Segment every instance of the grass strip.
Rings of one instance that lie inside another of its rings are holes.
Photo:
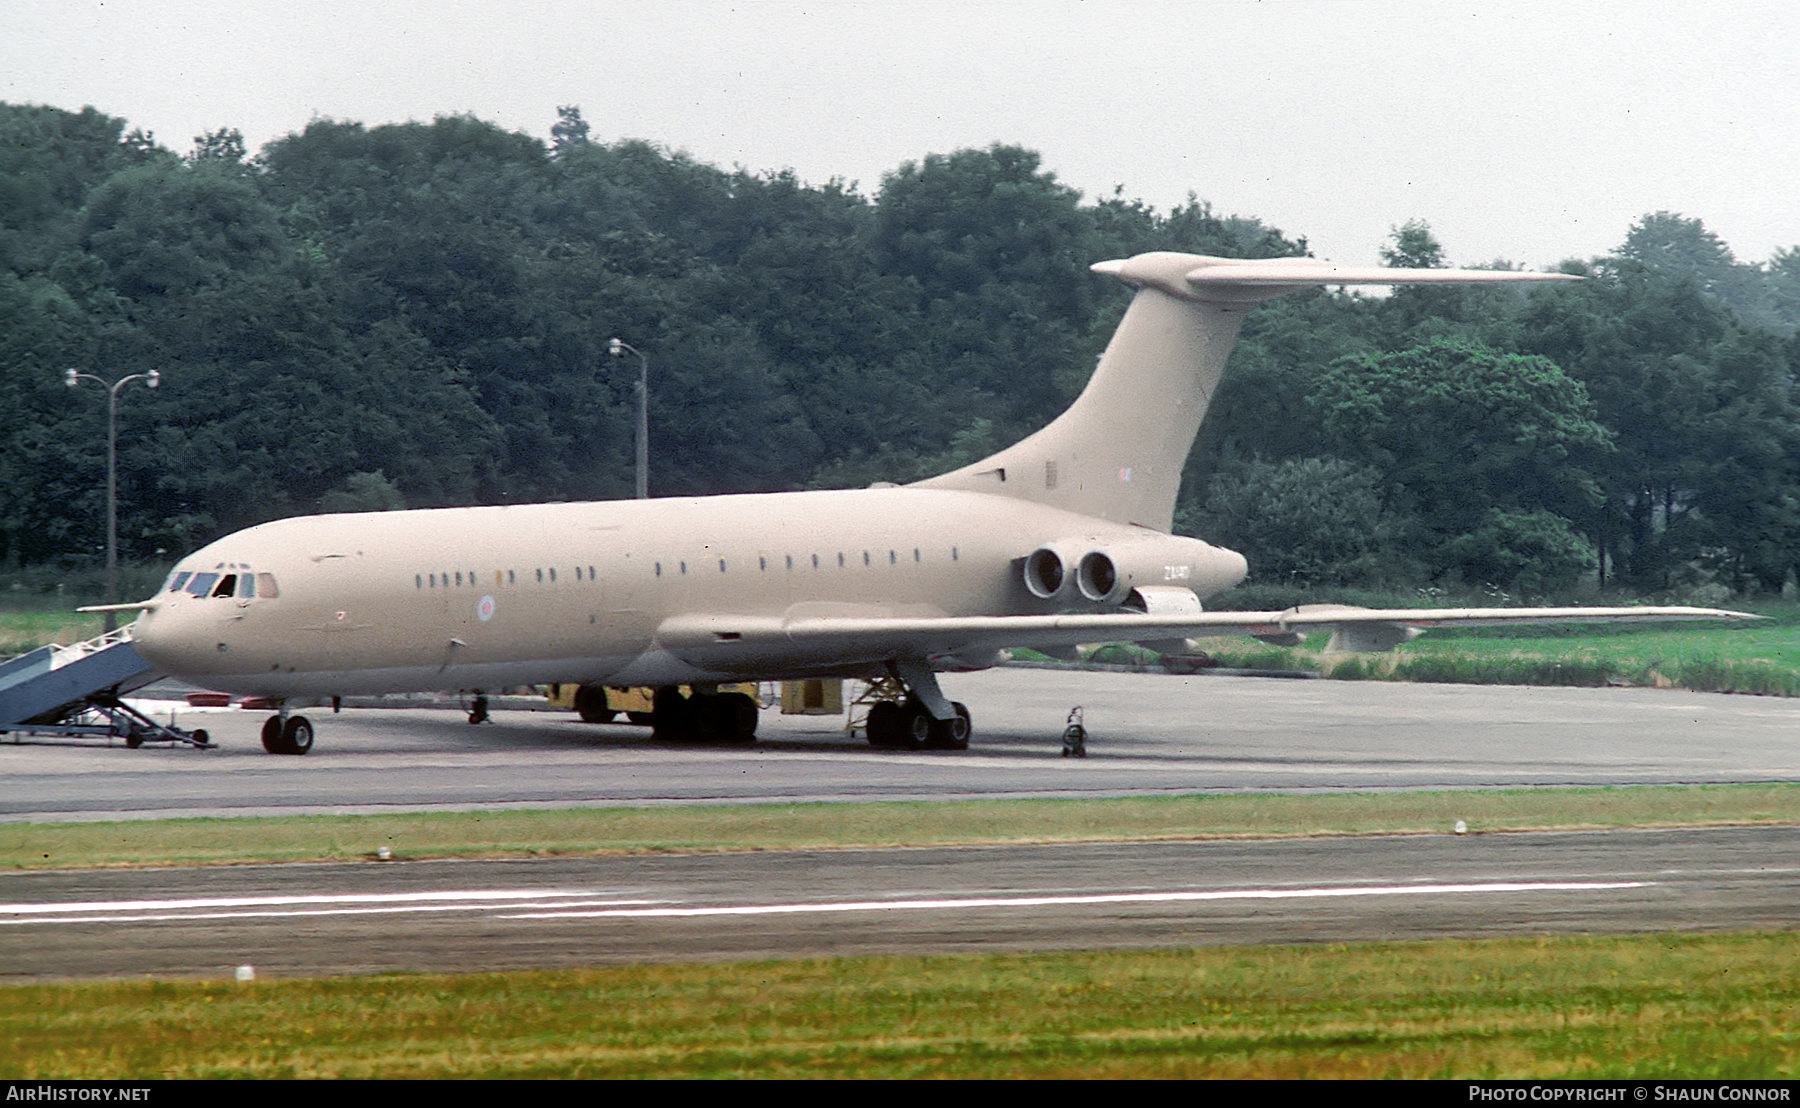
[[[1799,937],[1791,932],[1207,948],[1150,951],[888,957],[479,974],[232,982],[90,982],[10,987],[0,1010],[0,1051],[9,1079],[284,1078],[1663,1078],[1793,1078],[1800,1070]]]
[[[0,870],[354,860],[387,848],[395,858],[587,855],[674,852],[871,848],[932,845],[1448,832],[1460,819],[1471,833],[1559,829],[1800,823],[1800,784],[1771,784],[1322,794],[1208,794],[1150,798],[775,804],[732,806],[498,811],[264,818],[205,818],[93,823],[0,823]]]
[[[1787,618],[1764,625],[1723,627],[1585,627],[1577,630],[1502,628],[1436,630],[1385,654],[1322,653],[1322,643],[1282,649],[1231,637],[1196,640],[1196,649],[1233,668],[1313,671],[1331,679],[1585,687],[1625,686],[1800,697],[1800,625]]]

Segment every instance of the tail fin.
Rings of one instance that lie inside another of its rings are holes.
[[[1092,270],[1117,277],[1139,289],[1083,392],[1069,409],[1042,430],[980,462],[924,481],[919,486],[979,491],[1016,497],[1118,522],[1170,531],[1183,466],[1225,366],[1245,313],[1258,302],[1311,286],[1574,280],[1566,275],[1494,270],[1351,268],[1305,258],[1243,260],[1157,251],[1094,265]]]

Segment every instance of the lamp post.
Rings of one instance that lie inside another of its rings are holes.
[[[107,603],[118,603],[116,456],[118,394],[122,387],[131,382],[142,380],[149,389],[160,386],[160,372],[156,370],[130,375],[110,383],[97,376],[80,372],[72,367],[65,370],[64,379],[67,387],[76,388],[82,380],[93,382],[108,390],[107,487]],[[107,612],[105,616],[105,631],[110,632],[116,628],[116,612]]]
[[[640,361],[640,373],[637,385],[636,474],[635,496],[640,499],[647,498],[648,448],[647,426],[648,400],[647,378],[648,374],[648,357],[634,347],[615,337],[610,339],[608,346],[610,355],[616,358],[628,352],[637,356]]]

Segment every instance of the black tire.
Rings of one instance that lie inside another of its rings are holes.
[[[917,750],[924,749],[932,744],[935,728],[935,722],[923,705],[916,702],[909,702],[902,709],[902,715],[899,745],[906,749]]]
[[[755,742],[759,716],[758,706],[754,698],[742,692],[730,692],[708,698],[713,702],[708,715],[713,724],[712,736],[715,740],[735,745],[749,745]]]
[[[604,687],[582,685],[577,688],[574,698],[574,708],[583,722],[593,724],[602,724],[611,722],[617,714],[615,710],[608,707],[606,692]]]
[[[134,728],[128,732],[125,738],[125,742],[128,748],[135,749],[140,748],[143,744],[145,740],[141,732]]]
[[[305,755],[313,747],[314,735],[313,728],[309,720],[304,716],[296,715],[288,718],[282,728],[283,753],[294,755]]]
[[[654,739],[658,741],[687,743],[693,740],[695,729],[696,704],[674,687],[661,687],[654,691],[651,718]]]
[[[950,750],[964,750],[968,748],[972,730],[970,713],[966,705],[960,702],[954,702],[952,706],[956,713],[953,719],[945,721],[932,721],[931,730],[931,744],[934,748]]]
[[[204,729],[196,729],[190,733],[190,738],[197,747],[206,747],[210,745],[210,737],[208,732]]]
[[[881,748],[891,748],[898,745],[901,732],[901,705],[891,701],[880,701],[871,706],[865,722],[866,737],[870,745]]]
[[[262,745],[267,752],[273,754],[284,754],[289,752],[286,748],[283,740],[282,727],[283,721],[279,715],[269,716],[262,727],[261,736]]]

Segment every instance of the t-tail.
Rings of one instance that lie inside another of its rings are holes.
[[[963,489],[1011,496],[1125,524],[1169,532],[1184,463],[1216,389],[1247,310],[1264,301],[1311,286],[1507,282],[1578,279],[1567,275],[1498,270],[1343,267],[1308,258],[1236,259],[1156,251],[1092,266],[1094,271],[1118,277],[1138,290],[1083,392],[1069,409],[1046,427],[1014,445],[972,465],[918,483],[922,487]]]

